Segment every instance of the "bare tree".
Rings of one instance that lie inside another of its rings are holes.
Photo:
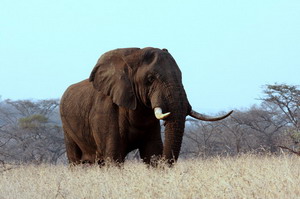
[[[212,155],[218,152],[218,149],[220,145],[218,139],[215,139],[215,135],[220,133],[220,129],[218,125],[218,122],[210,123],[192,119],[188,119],[186,127],[187,126],[184,137],[183,142],[182,150],[181,154],[188,157],[193,156],[197,157],[202,156],[204,157]]]
[[[245,118],[245,112],[235,110],[234,114],[229,118],[226,120],[220,121],[220,126],[222,133],[220,134],[222,138],[225,143],[226,148],[230,154],[234,153],[238,154],[238,153],[253,149],[252,143],[253,139],[249,138],[253,135],[249,132],[249,128],[245,125],[243,121]]]
[[[1,159],[6,161],[33,162],[37,163],[46,162],[56,163],[60,157],[64,155],[65,151],[63,135],[59,121],[58,110],[58,100],[41,100],[37,101],[21,100],[16,101],[8,100],[0,102],[0,158]]]
[[[287,124],[286,134],[292,141],[291,147],[295,148],[295,147],[299,148],[300,134],[300,93],[299,86],[294,85],[280,84],[276,84],[272,85],[265,85],[264,94],[266,95],[260,100],[262,100],[271,107],[276,107],[278,110],[278,117],[281,117],[285,119]]]
[[[242,124],[249,128],[251,131],[250,133],[254,135],[257,139],[257,141],[261,147],[270,150],[270,152],[275,152],[277,149],[277,145],[279,142],[279,136],[283,133],[286,126],[286,121],[282,117],[278,116],[278,112],[275,110],[267,109],[265,104],[261,104],[261,106],[253,106],[249,111],[245,112],[243,117],[235,118],[235,121],[240,124]]]
[[[300,86],[281,84],[275,84],[273,85],[266,85],[264,91],[265,97],[264,97],[260,99],[264,101],[274,105],[279,108],[281,112],[286,118],[288,122],[292,125],[299,131],[300,129],[300,90],[297,88]]]

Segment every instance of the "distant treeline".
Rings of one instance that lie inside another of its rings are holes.
[[[298,86],[282,84],[265,85],[263,92],[263,96],[260,100],[259,104],[242,110],[235,110],[233,114],[227,119],[216,122],[203,122],[187,118],[186,126],[180,158],[207,157],[217,155],[234,155],[247,152],[262,153],[276,153],[281,149],[277,146],[283,146],[295,151],[298,151],[300,139],[300,91]],[[48,100],[0,100],[0,162],[50,163],[55,164],[59,162],[66,163],[65,150],[63,135],[59,113],[59,99],[52,99]],[[135,158],[138,153],[134,151],[128,158]]]
[[[241,110],[235,110],[233,114],[227,119],[212,123],[196,121],[191,119],[186,120],[191,124],[187,126],[185,133],[184,144],[182,150],[183,156],[191,157],[196,156],[208,156],[224,154],[231,155],[248,152],[261,153],[275,153],[283,149],[279,147],[280,145],[296,152],[299,151],[300,133],[300,91],[298,86],[282,84],[276,84],[272,85],[264,85],[263,96],[260,100],[259,105],[253,105],[252,107]]]

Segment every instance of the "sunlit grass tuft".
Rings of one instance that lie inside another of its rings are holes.
[[[70,168],[64,165],[55,166],[53,165],[23,165],[19,166],[7,165],[0,169],[0,198],[140,198],[233,198],[300,198],[300,158],[297,156],[265,156],[243,155],[239,157],[217,157],[208,159],[180,160],[176,166],[172,168],[149,169],[146,165],[138,162],[126,162],[123,167],[109,167],[99,168],[95,166]]]

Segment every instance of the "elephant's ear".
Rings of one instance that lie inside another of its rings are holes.
[[[110,52],[101,56],[93,70],[90,76],[89,81],[93,83],[94,88],[102,93],[111,97],[113,102],[118,105],[132,110],[136,109],[136,98],[132,84],[129,77],[129,72],[130,68],[121,55],[117,53]]]

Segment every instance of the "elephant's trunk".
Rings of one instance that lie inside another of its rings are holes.
[[[167,161],[170,164],[174,163],[178,158],[180,152],[181,146],[184,130],[185,122],[185,118],[175,118],[171,120],[173,121],[166,121],[165,126],[165,140],[163,152],[163,156]]]
[[[183,88],[178,88],[176,89],[172,89],[173,93],[173,99],[168,99],[167,101],[169,102],[168,107],[168,111],[171,112],[165,120],[165,138],[163,152],[163,156],[167,161],[170,164],[174,163],[178,158],[180,151],[184,132],[185,124],[185,120],[186,116],[189,111],[190,107],[184,90]]]

